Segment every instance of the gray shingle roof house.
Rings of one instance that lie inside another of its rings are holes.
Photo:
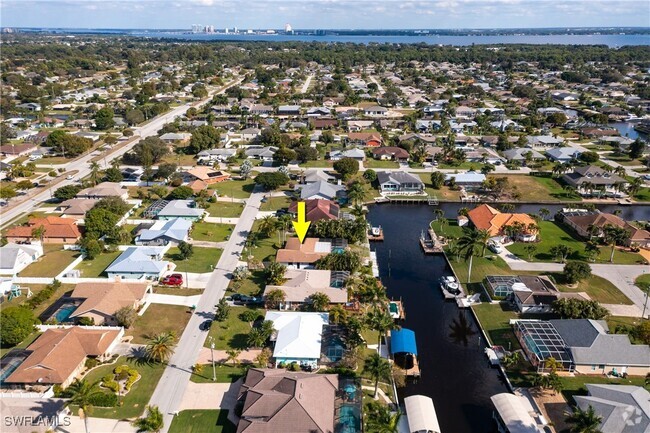
[[[153,246],[157,245],[162,246],[170,243],[177,244],[187,239],[189,231],[192,226],[192,222],[188,220],[179,218],[174,218],[167,220],[161,220],[157,221],[150,227],[141,231],[135,240],[135,245],[142,245]]]
[[[571,147],[560,147],[556,148],[553,148],[546,151],[546,154],[551,161],[568,162],[579,156],[580,152],[575,149]]]
[[[106,270],[109,278],[114,278],[119,277],[125,279],[157,279],[161,277],[163,273],[169,269],[169,262],[162,260],[165,249],[164,247],[136,246],[134,247],[129,247],[119,256],[109,266]]]
[[[573,396],[577,404],[582,410],[588,410],[590,405],[601,418],[600,431],[608,433],[650,433],[650,393],[645,389],[639,386],[600,384],[586,384],[588,396]]]
[[[277,148],[270,146],[265,147],[261,146],[248,146],[245,151],[246,156],[249,158],[256,158],[264,160],[272,160],[274,155],[277,150]]]
[[[503,152],[504,158],[505,156],[508,160],[521,161],[526,160],[526,156],[529,151],[533,160],[543,160],[546,158],[542,154],[532,149],[526,148],[513,148],[515,149],[510,149]]]
[[[377,175],[378,182],[382,193],[393,193],[397,192],[404,193],[418,193],[424,190],[424,184],[420,178],[405,172],[393,172],[379,171]]]
[[[301,186],[300,195],[301,199],[319,199],[334,200],[345,191],[345,186],[332,184],[322,180],[318,180],[318,181]]]
[[[610,173],[597,166],[590,165],[582,167],[577,167],[570,173],[563,174],[563,180],[572,186],[577,187],[584,183],[591,183],[598,186],[611,186],[617,183],[626,183],[625,179],[613,173]]]

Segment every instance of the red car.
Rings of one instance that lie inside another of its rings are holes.
[[[182,286],[183,284],[183,278],[181,274],[172,274],[163,278],[161,282],[162,285],[175,286]]]

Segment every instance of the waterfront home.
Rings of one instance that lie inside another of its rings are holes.
[[[481,188],[483,184],[486,179],[486,177],[483,173],[477,172],[471,170],[465,173],[454,173],[445,175],[445,183],[448,185],[453,177],[455,185],[463,188],[468,191],[472,191]]]
[[[392,160],[402,162],[407,162],[409,158],[409,153],[404,149],[399,147],[393,146],[386,146],[373,149],[372,152],[374,158],[380,160]]]
[[[542,154],[533,149],[525,148],[516,148],[514,149],[510,149],[503,152],[504,157],[509,161],[526,162],[527,160],[536,161],[542,161],[546,159]]]
[[[196,202],[193,200],[173,200],[169,201],[165,200],[158,200],[151,205],[144,213],[149,217],[154,217],[161,220],[167,220],[179,218],[194,221],[200,220],[205,215],[205,210],[196,206]]]
[[[593,408],[597,416],[601,418],[599,429],[603,432],[619,433],[650,432],[650,392],[641,386],[609,384],[592,384],[586,383],[587,395],[577,395],[573,397],[578,407],[584,411]]]
[[[301,200],[321,199],[326,200],[332,200],[343,197],[345,194],[345,186],[336,184],[332,184],[322,180],[318,180],[318,181],[304,185],[297,185],[295,189],[300,190],[300,196]]]
[[[135,245],[156,246],[162,246],[170,244],[175,245],[188,239],[189,233],[193,223],[189,220],[180,218],[174,218],[167,220],[159,220],[155,222],[148,228],[141,230],[135,238]]]
[[[297,363],[310,366],[316,368],[321,356],[323,328],[329,325],[329,314],[320,312],[272,311],[266,311],[265,320],[273,322],[275,332],[271,339],[273,343],[273,358],[275,365]]]
[[[564,174],[562,178],[564,182],[573,187],[582,195],[593,195],[594,191],[598,191],[598,195],[608,195],[612,196],[621,195],[621,191],[627,186],[627,180],[613,173],[606,171],[598,166],[588,165],[589,166],[578,167],[574,168],[572,172]]]
[[[501,393],[490,397],[495,409],[493,413],[493,418],[496,423],[498,433],[545,433],[545,423],[542,418],[533,407],[529,399],[522,395],[506,393]]]
[[[77,193],[76,198],[85,199],[101,199],[111,197],[118,197],[124,200],[128,199],[128,190],[122,187],[119,183],[109,182],[103,182],[95,186],[84,189]]]
[[[281,285],[266,285],[264,292],[265,297],[270,291],[279,290],[285,294],[285,298],[279,309],[287,310],[296,309],[301,307],[310,303],[309,297],[316,293],[322,293],[328,296],[331,304],[345,304],[348,300],[347,293],[347,289],[343,288],[341,280],[333,279],[332,271],[326,270],[302,270],[288,269],[285,273],[285,277],[286,281]],[[340,287],[332,287],[337,284]]]
[[[309,169],[304,172],[304,174],[301,179],[301,183],[305,184],[318,182],[319,181],[329,182],[334,180],[335,178],[322,170],[316,169]]]
[[[314,222],[321,220],[331,220],[339,218],[340,208],[338,204],[331,200],[315,199],[310,200],[305,200],[305,220]],[[287,210],[295,217],[297,214],[297,201],[293,201]]]
[[[381,192],[387,194],[403,193],[410,194],[414,194],[421,193],[424,189],[424,184],[419,177],[405,172],[394,172],[380,171],[376,173],[379,186]]]
[[[594,237],[602,238],[604,235],[604,231],[607,226],[614,226],[622,228],[628,232],[629,238],[625,241],[626,246],[638,246],[643,248],[650,249],[650,232],[644,229],[638,228],[616,215],[601,212],[598,210],[591,211],[585,210],[567,210],[559,214],[559,219],[570,227],[581,237],[585,239],[590,239]]]
[[[528,147],[537,148],[550,148],[562,145],[564,143],[564,139],[560,137],[546,136],[527,136],[526,138]]]
[[[230,174],[226,172],[218,170],[215,170],[210,167],[204,166],[197,166],[183,173],[184,178],[188,182],[196,181],[200,181],[207,185],[222,182],[230,178]]]
[[[136,246],[130,246],[123,252],[107,267],[106,272],[109,278],[137,279],[142,280],[146,279],[151,280],[158,280],[170,267],[170,263],[166,261],[162,260],[166,248],[162,247]]]
[[[64,388],[77,379],[85,367],[86,358],[93,358],[103,361],[109,359],[113,350],[120,341],[124,333],[124,329],[120,327],[92,328],[73,326],[62,328],[49,328],[25,349],[22,355],[22,360],[15,370],[4,379],[3,383],[12,387],[18,387],[60,385]]]
[[[485,287],[489,290],[490,294],[498,298],[506,298],[512,302],[520,313],[547,313],[552,311],[552,306],[553,302],[560,298],[562,294],[557,289],[553,282],[547,276],[536,276],[524,275],[518,276],[490,275],[485,278],[484,283]]]
[[[339,385],[338,374],[313,374],[301,372],[290,372],[284,369],[270,369],[250,368],[238,392],[237,406],[242,408],[236,433],[300,432],[319,433],[336,432],[335,427],[339,422],[335,417],[335,404]]]
[[[313,238],[305,238],[302,244],[296,236],[287,239],[286,243],[284,248],[278,250],[276,257],[276,262],[284,265],[291,269],[313,269],[314,263],[321,258],[333,252],[339,252],[347,248],[347,242],[342,239],[334,239],[336,240]]]
[[[43,248],[40,242],[36,242],[29,244],[24,244],[8,243],[0,248],[0,275],[14,275],[18,273],[43,255]]]
[[[514,325],[516,335],[529,360],[540,372],[545,368],[545,360],[552,357],[559,362],[563,370],[590,375],[600,375],[613,373],[644,376],[650,372],[650,346],[641,344],[632,344],[627,334],[610,334],[606,322],[586,319],[570,319],[566,320],[532,321],[517,321]]]
[[[517,240],[524,242],[533,242],[537,239],[538,228],[535,220],[529,215],[522,213],[503,213],[487,204],[482,204],[469,211],[467,216],[472,225],[480,230],[487,230],[492,237],[514,235]],[[517,229],[518,230],[510,229],[508,227]]]
[[[19,226],[8,228],[5,235],[8,243],[27,243],[40,239],[34,236],[34,231],[42,228],[43,232],[41,239],[43,243],[50,243],[73,244],[77,242],[81,236],[76,220],[72,219],[52,216],[41,218],[30,218],[26,225]]]
[[[581,152],[571,147],[558,147],[550,149],[545,152],[547,156],[550,161],[565,163],[571,162],[578,158]]]
[[[150,283],[146,282],[139,282],[121,281],[98,282],[86,282],[78,283],[69,297],[81,302],[69,317],[73,319],[87,318],[92,320],[95,325],[118,325],[117,321],[114,314],[123,307],[130,307],[136,310],[144,303],[145,295],[152,292],[152,287]]]

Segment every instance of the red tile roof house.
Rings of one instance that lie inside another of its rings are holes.
[[[306,220],[310,221],[329,220],[338,219],[340,210],[339,205],[330,200],[314,199],[305,200],[305,206]],[[297,202],[293,201],[288,208],[290,214],[297,214]]]
[[[650,233],[646,230],[635,227],[618,216],[608,213],[594,212],[575,215],[567,215],[562,217],[563,222],[568,225],[576,231],[578,235],[586,239],[591,237],[590,232],[591,226],[597,229],[597,236],[602,237],[605,226],[610,225],[625,229],[630,235],[625,246],[631,246],[635,245],[646,249],[650,249]]]
[[[519,213],[503,213],[485,203],[473,209],[468,212],[468,218],[475,227],[480,230],[487,230],[491,236],[495,236],[504,235],[506,231],[505,228],[516,224],[522,224],[524,228],[523,232],[519,236],[518,240],[525,242],[532,242],[536,240],[538,229],[532,230],[528,227],[532,224],[537,227],[536,221],[527,214]]]
[[[373,156],[375,159],[384,160],[391,160],[407,162],[409,158],[409,153],[404,149],[399,147],[393,146],[388,146],[386,147],[382,147],[376,148],[372,150]]]
[[[348,142],[351,144],[360,144],[366,147],[380,147],[382,144],[382,139],[380,134],[375,132],[376,133],[356,132],[352,132],[348,134]]]
[[[208,185],[224,181],[230,179],[230,174],[226,172],[222,171],[215,170],[209,167],[203,166],[198,166],[189,170],[185,173],[188,179],[189,179],[193,182],[197,180],[202,182]]]
[[[27,225],[9,228],[6,233],[7,242],[29,242],[35,239],[32,234],[33,230],[42,227],[44,228],[43,243],[52,243],[73,244],[77,242],[81,236],[75,219],[48,216],[44,218],[33,218],[28,221]]]
[[[299,372],[289,372],[283,369],[265,369],[251,368],[239,390],[238,405],[242,407],[240,419],[237,428],[237,433],[269,433],[273,432],[310,433],[333,433],[335,429],[335,411],[336,395],[339,385],[338,374],[314,374]]]
[[[24,350],[29,354],[22,362],[3,382],[7,385],[15,387],[23,387],[41,385],[60,385],[64,388],[74,381],[84,371],[86,358],[91,357],[101,360],[108,359],[111,355],[112,351],[120,341],[124,333],[124,329],[115,327],[74,327],[49,328]]]

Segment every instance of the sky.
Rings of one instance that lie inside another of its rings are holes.
[[[192,24],[213,25],[217,29],[237,27],[241,29],[282,29],[287,22],[295,29],[419,29],[569,27],[593,27],[650,26],[650,1],[646,0],[422,0],[418,1],[400,0],[161,0],[0,0],[0,26],[5,27],[115,28],[182,29],[189,29]]]

